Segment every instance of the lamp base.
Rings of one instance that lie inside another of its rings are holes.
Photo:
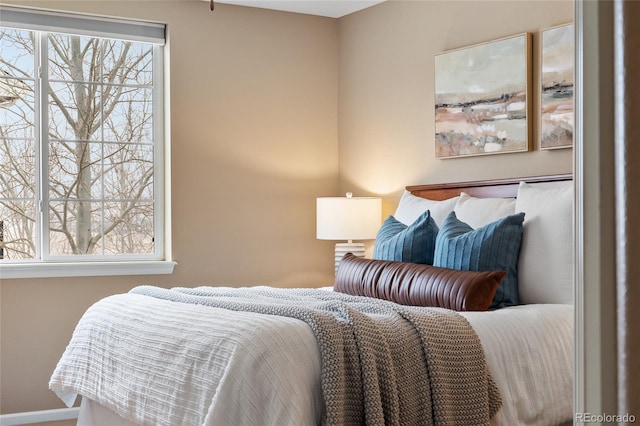
[[[338,268],[341,261],[345,254],[350,253],[354,254],[356,256],[361,257],[365,257],[365,247],[364,243],[357,243],[350,242],[346,243],[339,243],[335,244],[335,273],[337,273]]]

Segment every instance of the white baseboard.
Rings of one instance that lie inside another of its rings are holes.
[[[78,418],[80,408],[75,407],[69,408],[45,410],[28,412],[16,413],[0,415],[0,426],[13,426],[22,425],[45,422],[50,422],[64,420],[70,420]]]

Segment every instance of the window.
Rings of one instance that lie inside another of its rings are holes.
[[[132,262],[147,266],[168,259],[165,238],[164,205],[165,201],[163,171],[164,166],[163,61],[164,25],[159,25],[3,7],[0,27],[0,222],[0,274],[14,276],[86,275],[88,265],[98,276],[101,265],[107,274],[118,273],[113,263],[127,262],[126,273],[134,273]],[[49,265],[48,271],[65,269],[61,272],[23,273],[33,267],[42,269],[42,265]],[[84,265],[76,270],[86,272],[73,272],[73,265]],[[143,267],[139,273],[150,273],[149,268]]]

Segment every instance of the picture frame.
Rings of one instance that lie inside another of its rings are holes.
[[[574,50],[575,42],[574,27],[573,22],[548,28],[541,31],[540,40],[540,150],[547,150],[573,147],[574,121]]]
[[[442,53],[435,56],[435,94],[435,156],[440,159],[530,151],[532,146],[531,127],[532,108],[531,87],[532,83],[531,58],[532,34],[527,32]]]

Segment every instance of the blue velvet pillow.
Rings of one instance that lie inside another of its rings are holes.
[[[497,308],[518,304],[518,274],[517,270],[523,230],[524,213],[519,213],[505,217],[475,230],[465,223],[456,218],[455,212],[451,212],[443,224],[437,236],[434,257],[434,266],[453,269],[471,271],[483,271],[502,270],[508,273],[499,285],[490,307]]]
[[[432,265],[435,246],[436,236],[438,232],[438,227],[431,216],[429,211],[427,210],[410,225],[408,226],[391,216],[386,219],[378,232],[374,246],[373,258],[378,260],[399,261]]]

